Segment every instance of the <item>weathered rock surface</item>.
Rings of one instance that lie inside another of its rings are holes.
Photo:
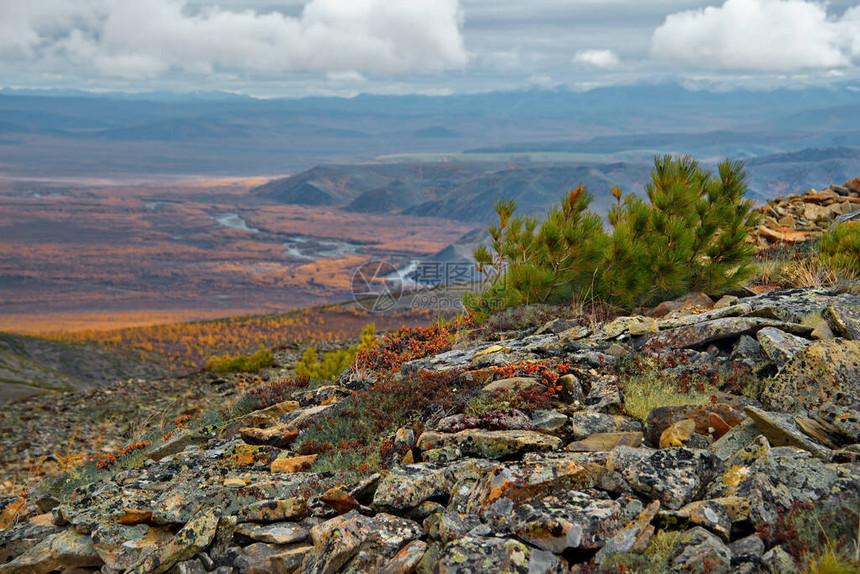
[[[331,425],[342,437],[341,417],[351,417],[352,381],[346,379],[294,392],[286,401],[214,426],[178,431],[142,454],[141,463],[98,473],[67,488],[60,482],[28,499],[0,497],[0,572],[174,572],[179,574],[291,572],[412,573],[620,571],[634,571],[653,560],[676,572],[735,572],[792,571],[796,544],[785,538],[784,518],[805,511],[835,513],[860,505],[860,403],[857,384],[860,347],[848,339],[855,297],[826,290],[805,290],[726,300],[715,309],[701,298],[686,310],[670,310],[658,321],[639,316],[586,327],[564,320],[533,336],[512,330],[496,341],[457,340],[454,350],[408,362],[388,383],[421,369],[462,373],[458,383],[483,411],[446,398],[389,426],[371,443],[320,444],[306,441]],[[645,426],[629,415],[631,371],[649,364],[651,380],[699,390],[698,405],[650,404]],[[504,373],[501,386],[530,399],[492,411],[497,395],[481,391]],[[821,325],[824,317],[838,338],[813,340],[811,325]],[[530,388],[511,384],[510,372],[534,373]],[[746,377],[744,369],[763,364],[769,378]],[[558,380],[537,373],[547,365],[557,368]],[[340,459],[349,461],[347,471],[337,470]],[[370,453],[367,465],[355,453]]]

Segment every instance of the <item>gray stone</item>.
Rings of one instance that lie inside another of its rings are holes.
[[[624,526],[626,520],[619,504],[612,500],[598,500],[576,491],[562,491],[542,497],[538,500],[520,505],[514,512],[510,526],[511,530],[520,539],[539,548],[558,554],[570,549],[593,550],[602,547],[607,539],[611,537]]]
[[[860,340],[860,307],[828,306],[821,314],[834,334],[838,336],[857,341]]]
[[[546,410],[534,410],[531,415],[531,424],[537,429],[542,431],[551,433],[559,431],[565,424],[568,420],[567,416],[556,411]]]
[[[266,543],[283,545],[301,542],[309,538],[309,529],[303,525],[295,523],[278,523],[263,525],[252,523],[239,524],[235,533],[257,541]]]
[[[417,447],[422,450],[453,446],[459,448],[464,455],[493,459],[505,458],[533,451],[555,450],[562,446],[562,439],[534,431],[517,430],[509,431],[488,431],[477,429],[471,429],[452,434],[426,431],[419,437]]]
[[[584,411],[611,413],[617,413],[621,412],[623,406],[623,402],[618,384],[617,376],[612,375],[599,375],[590,380],[591,388],[582,405]]]
[[[829,460],[832,456],[832,451],[826,447],[819,444],[801,432],[795,423],[793,416],[769,412],[748,405],[744,410],[755,422],[761,431],[765,435],[772,446],[790,446],[802,449],[825,461]]]
[[[776,546],[763,555],[761,561],[763,567],[769,572],[773,574],[796,574],[798,570],[790,554],[781,546]]]
[[[759,331],[756,335],[757,339],[767,356],[780,368],[790,360],[795,355],[806,347],[810,345],[812,341],[793,335],[772,327],[768,327]]]
[[[672,562],[673,567],[679,571],[712,574],[722,574],[730,572],[732,555],[730,549],[715,535],[700,527],[696,527],[685,532],[681,544],[685,547],[682,551]]]
[[[728,544],[732,554],[732,564],[737,565],[746,562],[759,563],[765,551],[765,545],[761,538],[754,534]]]
[[[692,500],[706,480],[712,469],[713,461],[707,451],[696,451],[681,447],[658,450],[646,458],[635,463],[622,471],[622,475],[636,492],[653,500],[660,500],[663,505],[670,509],[675,510]],[[612,452],[617,453],[619,448]]]
[[[572,434],[575,439],[582,439],[595,434],[600,433],[633,432],[642,431],[642,424],[634,419],[621,415],[613,415],[594,412],[588,412],[583,411],[573,413],[570,418],[571,428]]]
[[[433,571],[437,574],[477,574],[489,572],[507,572],[521,574],[537,573],[544,574],[555,574],[568,570],[561,559],[550,552],[534,549],[516,540],[510,539],[466,536],[447,544],[442,550],[440,558]]]
[[[706,321],[692,325],[680,327],[649,336],[645,343],[647,347],[656,348],[666,347],[675,349],[701,347],[721,340],[735,338],[745,334],[751,335],[766,327],[775,327],[794,334],[809,335],[813,329],[804,325],[789,323],[773,319],[750,317],[728,317]]]

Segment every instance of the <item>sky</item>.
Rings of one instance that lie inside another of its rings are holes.
[[[69,88],[93,90],[151,91],[225,90],[260,96],[354,95],[359,93],[442,94],[567,86],[572,89],[670,79],[705,88],[796,86],[860,80],[860,4],[855,0],[814,1],[808,0],[187,0],[0,0],[0,86],[24,88]]]

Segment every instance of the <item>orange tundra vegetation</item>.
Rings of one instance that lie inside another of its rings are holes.
[[[176,373],[201,368],[210,357],[228,354],[250,354],[262,348],[273,348],[286,345],[305,346],[333,340],[344,340],[356,338],[367,323],[372,322],[382,331],[399,328],[404,325],[422,325],[430,322],[431,312],[406,312],[372,316],[363,310],[351,307],[321,307],[279,315],[245,317],[104,331],[87,330],[74,333],[57,332],[46,334],[48,338],[60,341],[92,344],[121,353],[128,353],[163,364]]]

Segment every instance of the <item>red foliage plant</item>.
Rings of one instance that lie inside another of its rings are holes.
[[[390,373],[398,371],[403,364],[410,361],[441,353],[450,350],[454,334],[462,322],[456,321],[449,324],[436,324],[426,327],[403,327],[395,331],[386,333],[378,344],[360,350],[353,366],[353,370],[369,370],[382,373]]]

